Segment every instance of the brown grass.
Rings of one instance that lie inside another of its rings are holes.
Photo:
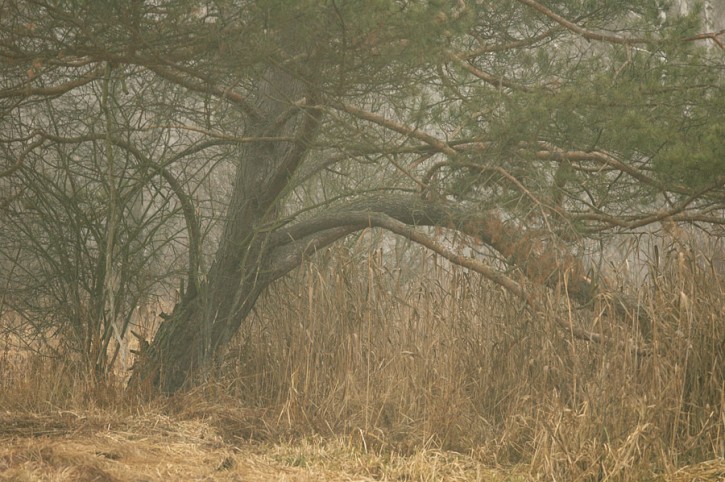
[[[125,398],[119,384],[93,388],[64,363],[39,361],[37,355],[13,362],[7,351],[0,359],[5,376],[0,383],[0,476],[17,480],[163,480],[199,477],[221,480],[717,480],[725,478],[725,280],[707,256],[675,247],[655,261],[644,260],[651,270],[629,294],[650,317],[622,319],[603,297],[585,310],[570,305],[562,292],[537,292],[548,311],[533,318],[516,299],[477,276],[422,255],[364,252],[363,244],[337,248],[272,287],[208,383],[182,395],[143,404]],[[555,316],[611,337],[613,343],[602,345],[584,342],[559,329]],[[632,278],[621,264],[610,278],[630,287]],[[652,355],[642,356],[627,347],[648,345]]]
[[[457,481],[472,480],[524,480],[525,473],[521,468],[518,477],[512,469],[506,471],[490,468],[469,456],[433,449],[421,449],[411,456],[390,453],[362,452],[348,437],[322,438],[313,436],[291,442],[264,443],[224,437],[220,422],[224,419],[208,414],[189,417],[189,411],[180,411],[170,403],[153,406],[144,412],[101,410],[86,410],[81,412],[49,411],[39,414],[25,412],[5,413],[0,420],[0,480],[26,481],[140,481],[196,480],[263,481],[275,480],[298,481],[443,480]],[[212,412],[218,416],[221,407],[217,406]],[[188,407],[189,398],[183,404]]]

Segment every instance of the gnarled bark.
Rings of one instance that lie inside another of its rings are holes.
[[[277,68],[270,68],[259,84],[255,97],[256,121],[247,127],[249,137],[288,138],[295,141],[259,141],[245,144],[240,151],[233,191],[219,247],[208,273],[190,286],[170,316],[164,321],[154,339],[136,365],[130,381],[130,387],[153,387],[168,393],[180,388],[190,375],[209,366],[215,352],[231,338],[272,278],[259,273],[268,258],[267,233],[256,231],[259,226],[275,218],[277,198],[286,186],[289,178],[303,160],[308,144],[314,136],[319,122],[319,112],[304,107],[312,94],[302,81]]]

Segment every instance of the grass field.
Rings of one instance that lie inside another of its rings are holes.
[[[212,417],[183,419],[155,412],[132,415],[97,411],[77,413],[59,412],[40,415],[3,416],[1,420],[4,428],[0,446],[0,477],[4,480],[33,481],[129,481],[210,480],[251,481],[283,480],[287,481],[448,480],[526,480],[525,467],[518,476],[513,469],[503,471],[487,467],[470,456],[432,449],[422,449],[408,456],[385,453],[364,452],[350,439],[327,439],[313,437],[287,442],[266,443],[223,437],[225,430],[217,425],[224,420]]]
[[[424,256],[392,262],[378,252],[360,254],[341,247],[327,254],[326,263],[309,263],[291,277],[273,286],[216,369],[196,388],[174,396],[141,401],[123,390],[124,372],[102,386],[91,384],[76,367],[73,354],[62,360],[20,350],[9,335],[0,354],[0,480],[560,480],[725,480],[725,280],[706,252],[669,250],[627,294],[636,301],[639,313],[618,314],[604,295],[592,307],[580,308],[569,304],[564,285],[557,292],[530,287],[547,311],[532,315],[514,298],[479,277]],[[560,328],[557,318],[607,336],[612,341],[602,344],[581,341]],[[634,286],[623,263],[610,273],[611,285]]]

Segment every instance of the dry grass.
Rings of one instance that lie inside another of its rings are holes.
[[[179,478],[221,480],[719,480],[725,476],[725,281],[710,258],[695,250],[668,249],[629,293],[650,319],[617,316],[605,296],[587,310],[570,306],[563,293],[537,292],[549,310],[532,318],[515,299],[478,277],[424,256],[361,253],[363,244],[328,252],[323,260],[305,265],[296,275],[273,286],[208,383],[182,395],[141,405],[124,397],[120,385],[90,387],[69,365],[30,357],[17,361],[6,352],[0,359],[5,376],[0,385],[0,477],[21,480],[166,480]],[[603,345],[582,342],[559,330],[555,316],[611,337],[614,343]],[[631,287],[632,274],[621,265],[611,278]],[[644,357],[626,347],[647,344],[652,353]]]
[[[271,480],[290,481],[448,480],[523,480],[523,475],[518,478],[486,467],[471,457],[435,450],[422,450],[410,457],[361,451],[346,438],[322,439],[315,437],[292,443],[266,443],[225,440],[217,427],[218,420],[197,418],[187,419],[162,414],[159,410],[133,414],[119,414],[106,410],[80,413],[58,412],[4,414],[0,419],[0,480],[27,481],[166,481],[170,480],[267,481]]]

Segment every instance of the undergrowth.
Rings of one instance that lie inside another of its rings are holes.
[[[626,315],[615,309],[605,294],[588,307],[572,306],[562,290],[533,289],[547,312],[529,313],[519,300],[479,276],[451,266],[428,255],[399,255],[347,246],[334,249],[305,264],[296,273],[272,286],[206,383],[171,398],[142,403],[122,391],[124,373],[106,384],[88,383],[68,362],[13,348],[9,337],[1,354],[0,409],[42,411],[46,408],[110,407],[130,413],[156,408],[180,418],[204,417],[214,421],[226,441],[269,440],[343,439],[367,454],[413,456],[423,450],[455,451],[494,467],[525,467],[530,477],[561,480],[639,480],[659,477],[686,480],[689,468],[707,465],[716,477],[725,473],[725,278],[713,259],[696,251],[672,249],[656,259],[645,259],[636,276],[623,269],[610,272],[611,285],[624,281],[638,308]],[[608,337],[608,343],[585,342],[560,328],[557,317]]]

